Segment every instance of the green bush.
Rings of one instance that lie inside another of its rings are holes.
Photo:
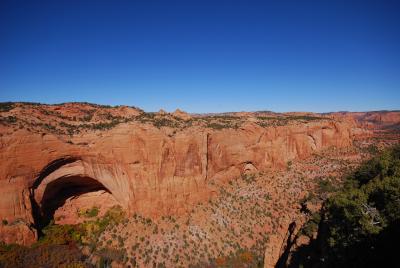
[[[318,226],[321,220],[321,217],[319,213],[314,213],[310,218],[303,226],[301,230],[301,234],[303,234],[311,238],[318,229]]]
[[[33,246],[38,247],[36,246],[49,245],[63,245],[67,244],[71,242],[80,242],[81,238],[84,234],[83,230],[77,226],[65,224],[66,225],[56,225],[52,223],[43,229],[44,236],[41,237]]]
[[[348,178],[344,188],[326,200],[321,211],[323,220],[317,243],[310,243],[309,248],[301,248],[295,255],[296,265],[331,267],[390,267],[386,265],[395,261],[400,230],[400,147],[397,146],[384,152],[380,155],[366,162]],[[303,227],[304,233],[308,235],[314,231],[317,221],[311,221]],[[306,258],[299,253],[309,250],[315,254],[314,258]]]
[[[99,208],[97,207],[93,207],[90,209],[86,210],[85,215],[85,216],[90,218],[91,217],[95,217],[97,216],[99,212]]]

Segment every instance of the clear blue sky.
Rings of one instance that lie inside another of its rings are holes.
[[[162,1],[151,0],[135,1],[40,1],[0,0],[0,101],[29,101],[51,103],[82,101],[113,105],[122,104],[138,106],[148,111],[155,111],[161,108],[171,111],[178,107],[190,112],[211,112],[253,110],[296,111],[313,111],[320,112],[344,110],[357,111],[387,109],[400,109],[400,1],[369,0],[267,1],[228,1],[208,0]]]

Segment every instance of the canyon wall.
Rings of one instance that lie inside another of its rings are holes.
[[[191,209],[192,204],[207,199],[212,192],[207,186],[208,180],[227,180],[238,176],[246,170],[260,171],[268,169],[283,168],[293,159],[304,158],[321,149],[332,146],[343,147],[351,144],[356,128],[352,122],[332,120],[324,120],[316,122],[300,123],[295,125],[264,127],[248,122],[237,129],[228,129],[215,130],[198,127],[191,127],[171,133],[170,130],[136,122],[121,124],[109,130],[91,132],[69,137],[48,133],[33,133],[25,129],[12,130],[4,126],[1,127],[0,148],[0,219],[4,220],[0,228],[0,240],[28,244],[35,240],[37,235],[36,231],[42,216],[46,214],[45,207],[50,198],[65,198],[60,192],[63,186],[84,191],[100,186],[111,193],[114,199],[129,213],[138,212],[151,217],[157,217],[164,214],[179,214]],[[92,178],[96,183],[82,183],[82,178]]]

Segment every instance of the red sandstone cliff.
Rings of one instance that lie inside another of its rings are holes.
[[[4,115],[0,131],[0,219],[6,219],[9,224],[0,227],[0,239],[9,242],[30,243],[36,237],[34,227],[40,225],[53,207],[63,203],[67,197],[75,193],[63,192],[63,189],[82,191],[75,194],[100,190],[108,191],[117,202],[129,212],[137,212],[154,217],[163,214],[179,214],[190,208],[192,204],[209,196],[210,192],[206,185],[206,180],[227,180],[241,174],[245,169],[260,170],[285,167],[291,159],[304,158],[321,149],[332,146],[343,147],[351,144],[354,134],[359,132],[354,122],[338,119],[302,121],[284,125],[263,126],[248,118],[243,119],[240,125],[233,128],[215,129],[194,124],[184,128],[165,126],[155,126],[143,120],[125,120],[106,130],[91,130],[69,135],[53,133],[56,131],[36,131],[32,124],[27,127],[22,121],[29,122],[30,114],[35,114],[34,110],[29,111],[18,106]],[[69,118],[75,116],[79,117],[82,109],[78,104],[68,104],[60,107],[40,107],[46,111],[67,111]],[[107,108],[116,119],[127,114],[137,117],[141,113],[138,109],[125,108]],[[92,108],[92,118],[101,117],[103,107]],[[47,116],[32,116],[31,120],[51,122]],[[8,116],[17,117],[19,126],[12,120]],[[158,116],[171,117],[175,115],[164,114]],[[64,118],[58,115],[56,122]]]

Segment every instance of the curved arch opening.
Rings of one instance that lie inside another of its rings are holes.
[[[37,188],[44,179],[53,172],[65,165],[75,162],[79,160],[79,158],[67,156],[67,157],[60,158],[55,160],[51,162],[45,167],[42,170],[39,174],[39,175],[35,180],[32,186],[32,188]]]
[[[30,197],[32,208],[33,226],[37,231],[39,237],[43,235],[42,230],[52,221],[58,224],[75,224],[84,221],[86,217],[92,217],[101,216],[110,208],[115,205],[120,205],[120,201],[115,198],[112,192],[103,184],[104,178],[98,179],[93,176],[95,174],[88,174],[85,169],[82,161],[74,158],[63,158],[49,163],[39,174],[30,189]],[[96,215],[89,215],[85,212],[96,207]]]

